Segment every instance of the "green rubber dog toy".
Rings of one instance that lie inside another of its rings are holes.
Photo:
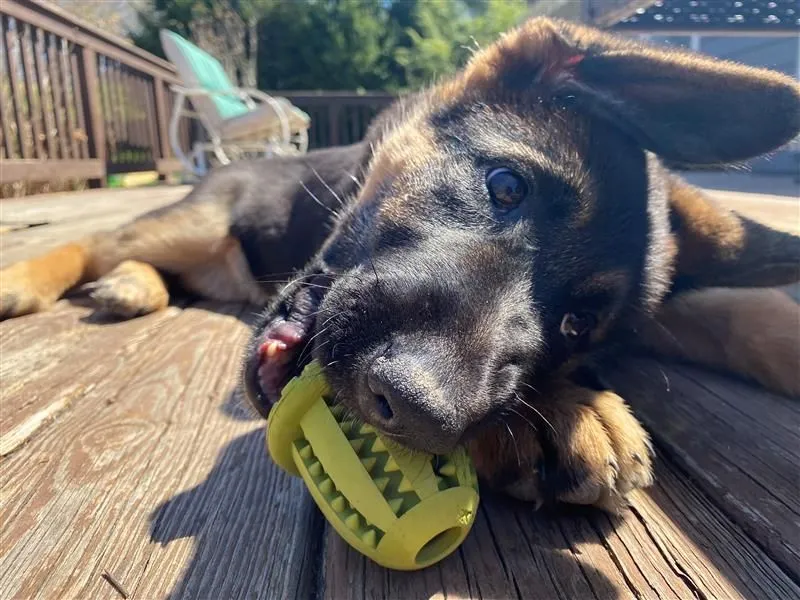
[[[315,361],[283,388],[281,400],[272,408],[267,427],[267,445],[274,462],[291,474],[302,477],[319,508],[336,531],[354,548],[384,567],[400,570],[417,570],[434,564],[453,552],[467,536],[476,516],[479,500],[476,472],[465,451],[460,449],[446,456],[437,456],[411,451],[381,437],[372,426],[364,424],[356,425],[343,418],[344,407],[329,405],[330,392],[320,367]]]

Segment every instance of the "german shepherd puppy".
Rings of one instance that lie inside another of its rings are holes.
[[[708,165],[741,161],[778,148],[800,132],[800,85],[786,76],[678,51],[652,47],[566,22],[535,18],[479,52],[456,77],[396,103],[375,121],[363,143],[293,157],[238,164],[215,171],[185,199],[115,230],[70,244],[2,271],[2,314],[7,317],[45,309],[71,287],[88,281],[99,304],[127,318],[160,309],[169,301],[162,274],[175,275],[186,288],[212,299],[249,301],[267,307],[256,328],[243,366],[246,391],[255,408],[266,416],[285,382],[313,357],[320,361],[341,404],[403,445],[441,454],[465,442],[484,481],[521,499],[589,504],[618,511],[629,491],[652,482],[649,437],[620,397],[602,386],[604,360],[621,346],[635,342],[671,355],[743,374],[776,391],[798,395],[797,304],[776,290],[755,289],[799,280],[800,238],[778,232],[723,209],[671,173],[661,164]],[[272,282],[301,267],[302,271],[279,291]]]

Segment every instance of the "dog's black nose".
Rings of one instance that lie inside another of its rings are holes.
[[[371,365],[366,375],[367,391],[360,400],[361,410],[373,424],[386,433],[393,436],[406,445],[431,452],[442,453],[450,451],[458,442],[463,430],[453,403],[435,374],[424,366],[421,361],[412,357],[402,356],[380,356]]]

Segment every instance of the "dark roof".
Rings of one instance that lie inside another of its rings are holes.
[[[686,31],[706,31],[710,30],[741,31],[800,31],[800,2],[796,0],[663,0],[654,2],[650,7],[638,9],[634,14],[614,25],[614,29],[624,30],[629,29],[661,31],[679,30]]]

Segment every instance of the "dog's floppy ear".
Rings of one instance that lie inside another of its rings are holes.
[[[676,255],[673,292],[693,288],[778,286],[800,281],[800,237],[772,229],[720,206],[701,191],[676,178],[672,182],[669,198],[672,234]]]
[[[631,134],[645,148],[675,163],[702,165],[737,162],[774,150],[790,140],[800,129],[800,86],[789,77],[771,71],[742,66],[692,53],[650,46],[604,33],[598,30],[555,20],[536,17],[474,56],[461,79],[465,90],[508,90],[573,99],[581,108],[603,116]]]

